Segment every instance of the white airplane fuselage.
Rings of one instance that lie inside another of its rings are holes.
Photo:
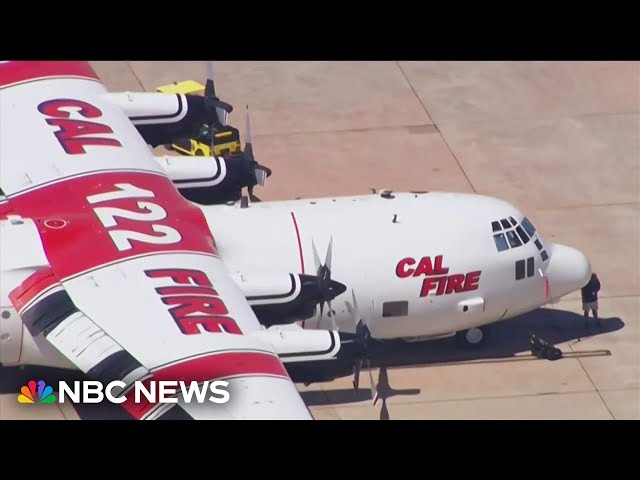
[[[478,195],[451,193],[392,193],[392,199],[379,194],[357,196],[254,203],[243,209],[239,205],[202,207],[225,264],[234,273],[298,272],[316,274],[312,241],[322,262],[331,238],[333,242],[331,277],[347,286],[347,290],[331,302],[340,331],[354,332],[354,323],[345,305],[354,291],[362,314],[371,316],[370,330],[376,339],[389,339],[444,335],[511,318],[542,306],[582,287],[588,282],[591,272],[590,263],[582,253],[569,247],[547,243],[537,230],[518,247],[499,251],[493,234],[492,222],[513,219],[519,224],[526,216],[514,206],[499,199]],[[325,307],[322,322],[313,319],[303,322],[306,328],[332,328]],[[524,278],[516,280],[516,264],[524,265]]]
[[[525,215],[512,205],[499,199],[478,195],[439,192],[411,193],[394,193],[388,198],[379,194],[343,197],[253,203],[243,209],[239,204],[201,207],[212,231],[220,257],[234,277],[303,274],[316,275],[312,243],[323,263],[329,242],[334,241],[330,276],[348,289],[331,302],[339,331],[353,332],[355,325],[345,303],[355,294],[362,316],[368,316],[372,336],[378,339],[437,337],[508,319],[537,308],[581,288],[588,282],[591,272],[589,261],[581,252],[566,246],[548,243],[525,219]],[[34,340],[11,305],[8,293],[33,272],[7,271],[1,266],[0,364],[33,364],[75,369],[47,343]],[[505,232],[494,231],[495,222],[500,222],[526,236],[526,243],[499,251],[494,236]],[[332,329],[332,323],[325,306],[322,321],[317,316],[299,323],[306,329]],[[21,250],[3,255],[30,255],[26,243]]]

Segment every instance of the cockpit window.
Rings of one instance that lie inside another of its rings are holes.
[[[500,251],[507,250],[509,247],[505,238],[504,234],[500,233],[494,235],[494,239],[496,246],[499,252]]]
[[[521,239],[522,239],[523,244],[527,244],[528,243],[530,239],[527,235],[523,229],[519,224],[516,228],[516,231]]]
[[[491,221],[491,226],[495,244],[498,251],[508,250],[510,248],[517,248],[528,243],[530,241],[534,241],[539,250],[543,248],[538,239],[533,237],[536,231],[529,219],[525,218],[519,223],[513,216],[508,217]]]
[[[521,245],[522,245],[522,243],[513,230],[506,232],[506,235],[511,248],[515,248]]]
[[[530,237],[531,237],[535,234],[536,230],[529,220],[526,218],[524,218],[521,223],[522,226]]]

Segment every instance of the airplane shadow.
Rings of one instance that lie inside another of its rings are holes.
[[[388,341],[376,343],[373,353],[372,366],[376,367],[382,365],[400,367],[409,367],[413,364],[422,365],[490,361],[521,361],[515,355],[530,351],[530,335],[533,334],[553,345],[570,343],[573,351],[580,351],[579,344],[585,338],[617,331],[624,327],[624,322],[618,317],[602,318],[602,327],[598,327],[596,322],[591,317],[589,327],[585,326],[585,320],[582,313],[577,314],[573,312],[546,308],[548,309],[539,309],[512,319],[490,325],[487,340],[483,346],[476,348],[460,348],[454,344],[454,338],[437,339],[426,342],[409,343],[401,341]]]
[[[457,363],[500,361],[541,361],[529,355],[515,355],[530,352],[529,337],[534,334],[552,344],[556,345],[573,341],[572,348],[576,356],[611,355],[609,351],[584,351],[580,353],[579,342],[585,338],[617,331],[624,327],[624,322],[618,317],[602,319],[603,328],[597,328],[592,318],[593,327],[586,329],[583,315],[568,311],[548,309],[539,309],[524,315],[492,325],[485,345],[476,349],[462,349],[456,346],[453,338],[449,338],[412,343],[401,341],[388,341],[374,342],[371,347],[371,367],[379,369],[377,385],[378,397],[381,404],[381,419],[389,418],[386,399],[394,396],[419,395],[420,389],[395,390],[390,386],[387,369],[394,369]],[[87,379],[81,372],[41,367],[1,367],[0,372],[0,394],[16,393],[31,379],[43,380],[52,386],[61,380],[69,382]],[[300,392],[307,406],[361,402],[372,399],[368,372],[363,368],[360,377],[360,388],[357,394],[354,389],[330,390],[330,400],[324,391]],[[131,416],[118,405],[103,403],[74,406],[80,418],[102,420],[131,420]],[[330,373],[335,377],[352,377],[352,366],[342,364]]]
[[[533,334],[553,345],[569,343],[572,349],[563,348],[564,357],[607,356],[612,354],[607,350],[592,351],[580,349],[580,342],[586,338],[616,331],[624,328],[624,322],[619,317],[603,318],[601,328],[591,317],[587,328],[582,313],[547,308],[543,308],[490,326],[486,343],[479,348],[461,348],[455,344],[454,337],[411,343],[400,341],[381,341],[373,343],[370,349],[371,368],[380,368],[377,389],[379,398],[382,402],[381,419],[389,418],[385,400],[393,396],[416,395],[420,394],[420,389],[395,390],[390,386],[388,370],[393,369],[442,365],[494,362],[543,361],[530,354],[530,335]],[[360,375],[360,388],[358,393],[353,389],[343,389],[300,392],[307,406],[314,406],[353,403],[372,400],[372,394],[369,388],[370,383],[367,372],[363,369]],[[333,374],[337,377],[353,376],[352,369],[338,365]]]
[[[404,396],[417,395],[421,393],[421,389],[395,389],[389,384],[388,367],[381,365],[378,375],[377,382],[363,377],[369,375],[363,371],[361,377],[359,391],[357,392],[353,389],[336,389],[330,391],[331,397],[330,401],[325,391],[313,391],[301,392],[301,396],[308,407],[324,405],[354,403],[369,400],[373,400],[373,392],[370,391],[368,385],[375,384],[378,400],[381,404],[380,409],[380,420],[389,420],[390,417],[387,405],[387,400],[395,396]]]

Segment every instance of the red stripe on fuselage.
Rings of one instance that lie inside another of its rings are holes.
[[[244,376],[268,376],[289,379],[288,373],[277,356],[272,354],[260,352],[224,352],[211,354],[198,358],[188,359],[159,369],[152,372],[152,377],[144,380],[143,385],[150,392],[150,381],[183,381],[187,383],[186,387],[189,388],[188,382],[195,381],[200,382]],[[133,417],[139,420],[144,417],[159,404],[150,402],[141,394],[141,403],[135,403],[135,393],[131,388],[126,394],[127,400],[121,404]],[[178,393],[181,389],[177,384]]]
[[[293,221],[298,246],[299,254],[301,269],[301,273],[304,274],[305,273],[304,260],[301,239],[297,222],[294,211],[290,213]],[[305,326],[305,320],[302,321],[302,328],[306,327]]]
[[[128,258],[158,252],[183,251],[216,254],[210,229],[200,210],[181,196],[167,177],[151,173],[114,171],[113,173],[99,173],[73,178],[45,186],[11,198],[11,206],[16,213],[24,217],[33,219],[37,224],[47,258],[60,281],[103,265]],[[139,190],[151,192],[151,196],[134,198],[113,198],[91,204],[87,197],[118,191],[117,184],[128,184]],[[126,237],[130,239],[131,249],[119,250],[115,241]],[[105,227],[99,218],[97,208],[101,208],[102,218],[115,222],[115,225]],[[137,219],[123,218],[128,212]],[[164,244],[158,243],[158,239],[169,242]]]
[[[55,77],[69,77],[84,78],[94,80],[100,80],[88,62],[84,61],[10,61],[6,63],[0,63],[0,88],[5,88],[15,84],[18,84],[30,81]]]
[[[293,222],[295,230],[297,241],[299,251],[299,255],[301,267],[301,273],[303,274],[305,273],[304,260],[303,252],[302,248],[301,239],[297,222],[294,212],[291,212],[291,215]]]

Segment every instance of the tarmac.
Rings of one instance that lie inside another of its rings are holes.
[[[299,388],[316,419],[640,419],[640,63],[631,62],[384,62],[215,62],[217,95],[236,106],[229,120],[244,133],[245,104],[249,104],[256,157],[275,171],[265,187],[255,191],[264,200],[368,193],[371,189],[471,191],[503,198],[519,206],[548,239],[577,247],[587,254],[602,283],[599,304],[604,327],[585,329],[578,291],[558,303],[495,326],[489,345],[476,352],[460,353],[447,340],[394,346],[395,363],[405,367],[373,371],[383,401],[374,406],[362,375],[362,392],[355,394],[349,377]],[[205,83],[206,62],[133,62],[91,62],[110,90],[151,91],[160,85],[189,78]],[[0,392],[0,419],[63,419],[100,418],[95,412],[86,415],[70,406],[48,405],[26,406],[16,403],[16,393]],[[557,345],[566,356],[556,361],[533,359],[528,350],[529,331]]]

